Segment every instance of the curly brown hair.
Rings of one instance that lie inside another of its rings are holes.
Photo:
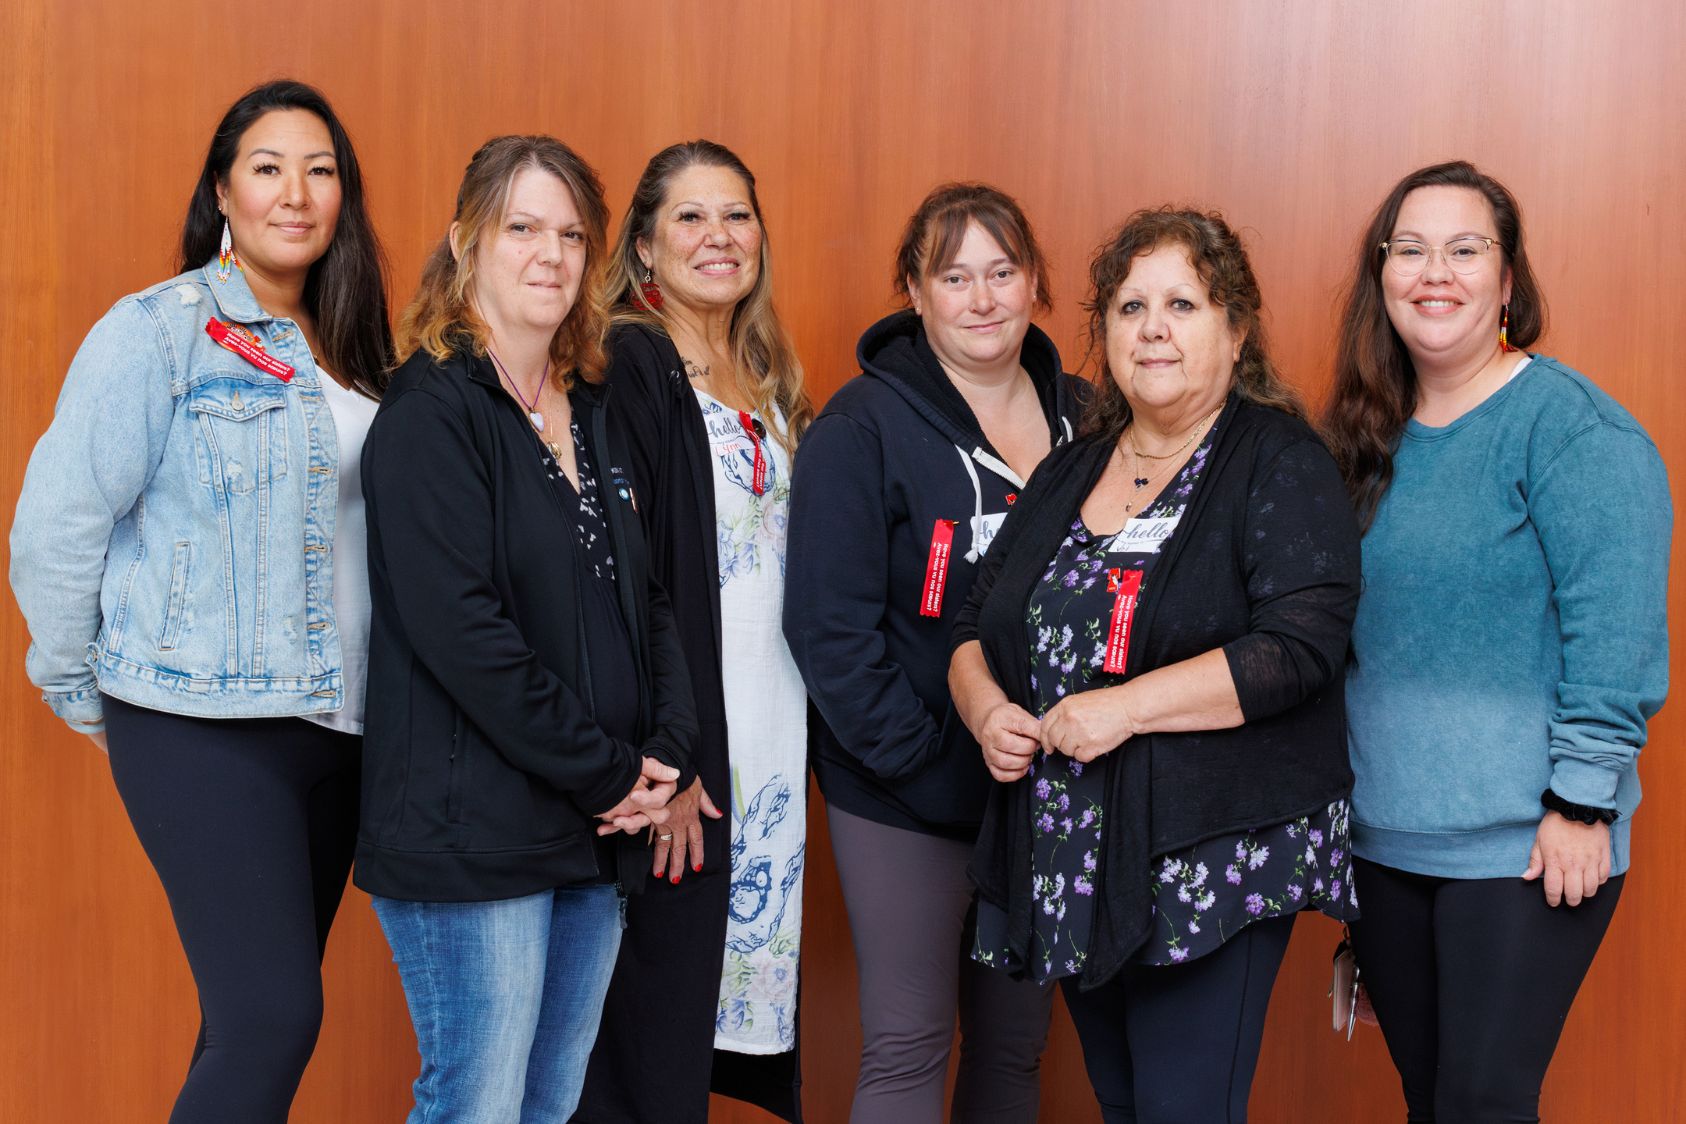
[[[563,142],[545,135],[510,135],[489,139],[475,152],[464,173],[453,218],[458,228],[455,248],[448,233],[427,258],[416,294],[402,314],[395,337],[400,363],[419,349],[442,361],[468,343],[475,355],[485,354],[490,332],[471,301],[475,248],[501,226],[514,178],[527,167],[554,174],[569,189],[586,231],[586,265],[577,299],[550,342],[551,379],[566,392],[576,375],[588,382],[601,382],[607,365],[604,338],[609,321],[606,256],[608,211],[601,181],[595,170]]]
[[[1136,258],[1167,244],[1183,247],[1213,302],[1224,309],[1231,328],[1245,335],[1234,371],[1235,387],[1243,398],[1305,419],[1307,413],[1299,394],[1282,379],[1268,353],[1260,290],[1242,242],[1220,213],[1164,205],[1135,212],[1096,252],[1090,266],[1090,294],[1082,307],[1089,313],[1086,331],[1088,361],[1097,363],[1096,390],[1083,414],[1082,433],[1116,441],[1130,421],[1130,407],[1108,363],[1105,344],[1109,311]]]
[[[1464,160],[1419,168],[1398,181],[1371,217],[1357,247],[1356,265],[1340,321],[1332,392],[1320,427],[1342,473],[1362,527],[1367,530],[1393,477],[1393,450],[1415,409],[1417,388],[1414,364],[1387,315],[1381,275],[1384,261],[1382,243],[1391,236],[1405,198],[1419,188],[1438,186],[1463,187],[1480,193],[1493,209],[1500,252],[1512,275],[1507,334],[1511,345],[1524,350],[1536,342],[1545,330],[1546,304],[1525,250],[1520,207],[1506,186]]]

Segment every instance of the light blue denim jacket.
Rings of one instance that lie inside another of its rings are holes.
[[[82,734],[103,729],[101,691],[148,709],[204,717],[277,717],[337,710],[343,703],[341,657],[332,601],[332,548],[338,495],[336,430],[305,337],[294,322],[264,314],[238,269],[223,283],[211,264],[120,300],[91,330],[71,364],[50,425],[31,455],[11,533],[11,585],[31,631],[27,671],[57,715]],[[244,326],[296,373],[289,382],[264,371],[216,342],[205,330],[211,317]]]

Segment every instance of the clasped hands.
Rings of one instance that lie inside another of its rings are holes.
[[[699,777],[684,793],[675,793],[679,771],[645,756],[641,776],[624,801],[596,818],[604,821],[597,829],[599,836],[621,831],[632,833],[648,828],[653,830],[653,874],[678,884],[688,860],[694,872],[701,870],[703,859],[702,816],[718,819],[724,815],[705,791]]]
[[[597,835],[609,835],[618,832],[635,833],[651,826],[665,823],[669,817],[668,805],[675,795],[679,770],[663,763],[656,758],[645,756],[642,761],[640,774],[629,793],[615,806],[596,816],[602,822],[597,829]]]
[[[1025,776],[1038,749],[1061,753],[1085,764],[1109,752],[1137,733],[1121,686],[1094,690],[1066,696],[1039,720],[1012,701],[1001,701],[986,714],[978,739],[987,768],[996,780],[1009,783]]]

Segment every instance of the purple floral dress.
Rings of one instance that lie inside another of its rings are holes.
[[[1270,827],[1210,839],[1178,852],[1154,857],[1154,924],[1136,962],[1162,966],[1192,959],[1214,950],[1252,921],[1291,913],[1310,905],[1342,921],[1357,918],[1357,901],[1352,885],[1347,802],[1341,799],[1313,815]],[[1151,598],[1152,570],[1164,543],[1174,531],[1209,457],[1215,427],[1175,479],[1117,536],[1096,536],[1077,518],[1051,561],[1030,601],[1027,629],[1038,718],[1068,694],[1119,684],[1121,678],[1103,671],[1107,631],[1114,599],[1105,581],[1108,568],[1142,569],[1141,598]],[[1105,799],[1112,754],[1085,765],[1060,754],[1038,753],[1029,774],[1033,784],[1033,922],[1029,965],[1016,964],[1008,949],[1006,915],[1000,908],[980,900],[974,959],[1010,970],[1024,967],[1033,980],[1046,981],[1082,972],[1100,883],[1097,868],[1105,822]]]

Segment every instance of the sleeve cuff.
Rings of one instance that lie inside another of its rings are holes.
[[[78,734],[89,735],[104,732],[103,702],[97,686],[65,692],[46,692],[41,697],[57,716]]]
[[[617,806],[629,793],[641,772],[641,757],[629,744],[617,740],[613,743],[621,753],[621,766],[596,786],[579,794],[576,801],[592,816],[599,816]]]
[[[1620,777],[1620,773],[1601,766],[1574,759],[1560,758],[1554,764],[1550,782],[1551,789],[1564,799],[1572,803],[1607,809],[1615,807],[1615,794]]]
[[[665,739],[655,738],[646,743],[642,751],[645,756],[653,757],[663,763],[678,770],[677,791],[685,792],[697,778],[697,771],[692,765],[690,755],[683,753]]]

